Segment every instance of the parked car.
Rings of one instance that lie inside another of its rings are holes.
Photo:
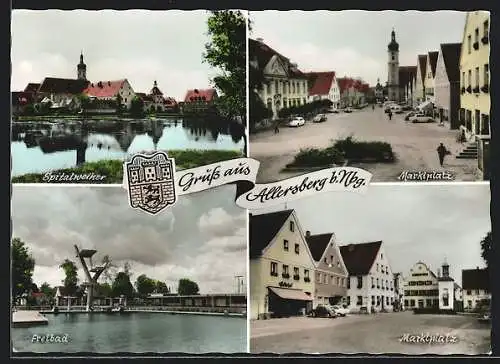
[[[389,113],[390,110],[391,112],[391,109],[396,105],[392,102],[391,102],[384,104],[384,109],[385,113]]]
[[[311,311],[311,316],[314,317],[322,317],[335,318],[337,317],[337,313],[333,310],[331,306],[325,305],[321,305],[321,304]]]
[[[334,305],[332,308],[336,313],[338,316],[345,317],[348,313],[349,315],[350,311],[349,309],[344,307],[341,305]]]
[[[411,117],[415,116],[416,114],[416,112],[412,111],[408,113],[407,113],[404,118],[405,121],[409,121]]]
[[[329,112],[332,113],[339,113],[339,110],[337,109],[330,109]]]
[[[401,106],[397,105],[392,105],[391,107],[391,111],[396,114],[400,114],[403,113],[403,108]]]
[[[425,123],[434,122],[434,119],[424,113],[420,112],[419,112],[414,115],[415,116],[410,117],[410,121],[413,123]]]
[[[492,322],[491,321],[491,313],[489,312],[484,313],[478,320],[481,322],[486,323]]]
[[[325,114],[318,114],[313,118],[313,122],[317,123],[326,121],[327,119],[327,118]]]
[[[352,111],[352,108],[348,107],[344,109],[344,112],[347,113],[352,113],[353,109]]]
[[[305,119],[302,117],[294,117],[289,121],[287,125],[290,127],[299,127],[305,125]]]

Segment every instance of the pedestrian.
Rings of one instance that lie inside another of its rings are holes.
[[[437,149],[438,156],[439,158],[440,166],[443,166],[445,156],[451,154],[451,152],[447,150],[447,148],[441,142]]]
[[[389,110],[388,116],[390,121],[392,118],[392,111]]]
[[[277,121],[276,120],[275,125],[274,132],[275,134],[279,133],[279,122]]]
[[[375,105],[373,103],[372,105],[372,109],[374,112],[375,108]]]

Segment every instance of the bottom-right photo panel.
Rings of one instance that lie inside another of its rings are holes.
[[[342,192],[323,194],[290,202],[274,208],[250,211],[250,349],[251,353],[434,354],[485,354],[491,351],[491,300],[488,267],[491,246],[490,189],[489,183],[449,184],[385,184],[371,185],[365,194]]]

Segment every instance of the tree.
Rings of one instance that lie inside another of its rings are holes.
[[[119,271],[116,275],[111,288],[112,294],[115,298],[122,295],[128,298],[132,297],[134,293],[134,289],[132,283],[130,282],[130,278],[129,274],[125,271]]]
[[[225,10],[223,11],[212,11],[207,23],[210,40],[205,46],[206,51],[203,56],[204,61],[211,65],[211,66],[220,70],[220,74],[212,79],[212,81],[216,88],[221,91],[221,96],[216,99],[216,105],[220,113],[226,118],[231,119],[238,117],[246,124],[246,20],[241,11]]]
[[[47,282],[44,282],[40,287],[40,292],[42,292],[45,296],[49,297],[53,297],[55,294],[56,289],[55,288],[50,286]]]
[[[63,284],[65,291],[68,295],[76,295],[78,290],[78,271],[75,263],[69,259],[65,259],[65,260],[59,267],[64,270],[65,275],[65,279],[63,280]]]
[[[481,247],[481,256],[485,262],[487,267],[489,267],[492,260],[492,247],[493,241],[491,232],[488,232],[486,236],[482,239],[480,243]]]
[[[144,274],[141,274],[141,275],[137,277],[136,284],[136,289],[138,294],[145,296],[154,292],[156,288],[156,281],[148,277]]]
[[[82,93],[78,95],[77,94],[77,99],[80,106],[83,112],[85,112],[89,109],[91,102],[90,97],[89,99],[88,95]]]
[[[135,96],[132,100],[131,102],[131,106],[130,111],[133,116],[137,116],[139,117],[143,115],[144,111],[144,103],[143,99],[137,96]]]
[[[160,281],[156,281],[156,285],[155,289],[156,293],[166,294],[170,293],[170,290],[166,284],[166,283]]]
[[[112,296],[112,288],[110,284],[106,282],[104,283],[98,284],[96,291],[96,294],[97,296],[108,297]]]
[[[118,93],[116,97],[116,110],[117,114],[120,114],[122,110],[122,98],[120,94]]]
[[[178,287],[178,294],[181,295],[195,295],[199,294],[199,288],[197,283],[186,278],[184,278],[179,280]]]
[[[254,91],[250,91],[249,98],[249,124],[250,132],[254,132],[255,124],[264,119],[272,117],[272,111],[265,106],[257,92],[253,90]]]
[[[11,252],[12,250],[12,296],[15,301],[23,294],[28,292],[32,286],[32,278],[35,262],[24,242],[18,238],[14,238],[12,241]]]

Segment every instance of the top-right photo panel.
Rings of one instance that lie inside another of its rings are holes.
[[[490,173],[489,150],[491,133],[490,112],[490,13],[486,11],[459,12],[455,11],[354,11],[270,11],[250,12],[249,53],[249,98],[250,156],[261,162],[257,183],[269,183],[326,168],[341,166],[362,168],[372,174],[372,182],[441,181],[488,181]]]

